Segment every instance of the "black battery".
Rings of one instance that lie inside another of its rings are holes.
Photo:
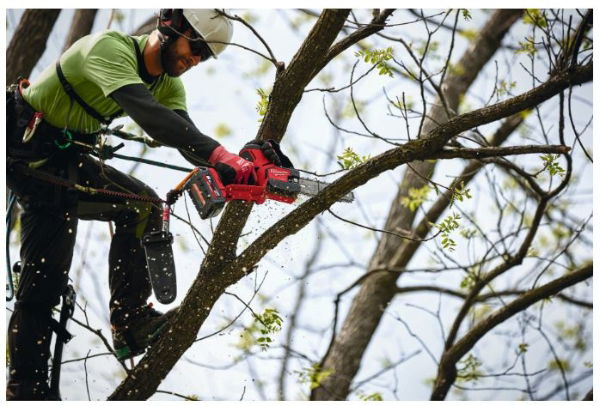
[[[201,218],[206,219],[218,215],[221,211],[226,203],[226,199],[222,192],[223,187],[216,171],[212,168],[200,168],[198,172],[187,183],[186,188]]]

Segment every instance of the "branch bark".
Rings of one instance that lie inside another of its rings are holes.
[[[471,149],[472,148],[466,148],[447,150],[443,150],[433,155],[432,158],[437,159],[451,159],[455,158],[470,159],[481,159],[483,158],[525,154],[542,153],[564,154],[569,152],[572,148],[562,145],[530,145],[526,146],[496,147],[487,147]]]
[[[418,292],[432,292],[441,293],[461,299],[467,299],[468,294],[462,291],[458,291],[454,289],[428,285],[413,285],[415,286],[398,287],[395,293],[400,294]],[[524,295],[528,291],[524,290],[515,289],[513,290],[506,290],[479,295],[474,298],[474,302],[481,303],[486,302],[487,300],[505,296]],[[588,309],[593,309],[593,305],[591,302],[587,302],[576,299],[563,294],[557,294],[557,298],[558,298],[568,303]]]

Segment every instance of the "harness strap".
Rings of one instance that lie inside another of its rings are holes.
[[[93,117],[101,123],[107,126],[116,118],[123,114],[123,110],[121,109],[106,117],[97,112],[97,111],[82,99],[75,91],[73,87],[66,78],[60,64],[60,57],[56,64],[56,72],[63,88],[72,100],[75,100],[86,112],[88,114]],[[143,56],[137,42],[133,37],[131,39],[134,45],[138,67],[138,74],[141,70],[143,61]],[[152,90],[158,85],[159,80],[156,80],[149,89]]]
[[[90,115],[103,124],[108,125],[117,117],[123,113],[123,110],[119,109],[118,111],[107,117],[104,117],[82,99],[75,91],[71,84],[67,80],[64,74],[60,65],[60,58],[56,64],[56,72],[63,88],[72,100],[74,100]]]
[[[145,78],[145,76],[143,72],[145,71],[144,66],[143,56],[138,43],[132,36],[132,39],[135,49],[138,68],[138,74],[143,81],[147,83],[148,83]],[[149,91],[151,91],[157,86],[160,81],[161,76],[163,75],[160,76],[154,80],[149,89]]]

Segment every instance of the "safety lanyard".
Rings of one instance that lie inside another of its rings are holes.
[[[123,110],[120,109],[109,116],[103,116],[92,107],[80,96],[76,92],[73,87],[66,78],[60,64],[60,57],[56,64],[56,73],[63,88],[72,100],[75,100],[86,112],[88,114],[96,119],[102,124],[108,126],[116,118],[123,114]],[[131,38],[134,45],[138,67],[138,73],[141,77],[141,72],[143,61],[143,57],[137,41],[133,38]],[[160,80],[156,79],[149,90],[153,90]]]

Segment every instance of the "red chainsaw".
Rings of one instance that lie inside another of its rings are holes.
[[[254,163],[254,184],[223,184],[216,169],[209,167],[198,167],[191,171],[167,196],[167,203],[163,208],[163,221],[162,230],[145,234],[141,239],[145,250],[148,270],[154,294],[159,302],[165,304],[171,303],[176,298],[176,279],[174,259],[171,246],[173,237],[169,230],[170,206],[182,192],[187,191],[203,220],[219,214],[227,201],[238,200],[262,204],[268,199],[292,204],[300,194],[314,196],[327,186],[327,183],[301,177],[297,169],[278,166],[266,158],[259,145],[249,144],[238,154],[243,158]],[[352,202],[354,198],[351,192],[339,200],[346,202]]]
[[[183,182],[182,189],[188,191],[202,219],[206,219],[218,215],[227,201],[238,200],[261,204],[268,200],[273,200],[292,204],[297,198],[299,194],[314,196],[329,184],[315,180],[302,178],[297,169],[278,166],[267,159],[258,145],[255,147],[251,144],[240,151],[240,156],[245,159],[254,163],[255,169],[255,184],[235,184],[223,185],[216,170],[210,167],[199,167],[193,170]],[[354,201],[351,193],[339,200],[349,202]]]

